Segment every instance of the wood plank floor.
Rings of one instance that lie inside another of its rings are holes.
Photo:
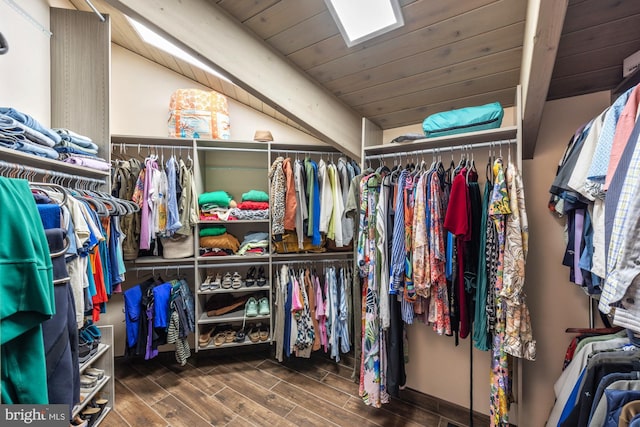
[[[294,359],[280,365],[267,351],[247,353],[226,353],[220,352],[201,352],[191,358],[186,366],[180,368],[171,353],[163,353],[152,361],[115,359],[115,410],[110,412],[101,425],[105,427],[142,426],[176,427],[225,426],[389,426],[464,427],[469,426],[469,415],[466,409],[425,395],[412,390],[402,390],[400,399],[394,399],[379,409],[366,406],[358,395],[358,386],[350,378],[353,369],[347,365],[353,360],[347,357],[340,365],[322,356],[315,356],[308,360]],[[472,425],[481,427],[489,425],[487,416],[476,414]]]

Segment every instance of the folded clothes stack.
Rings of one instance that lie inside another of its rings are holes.
[[[79,165],[98,170],[106,171],[110,170],[110,164],[103,159],[97,157],[99,147],[87,137],[66,129],[51,129],[45,126],[29,115],[9,107],[0,107],[0,147],[7,148],[37,156],[61,160],[65,162]]]
[[[224,191],[219,190],[217,191],[209,192],[201,194],[198,198],[198,202],[200,210],[200,220],[218,220],[227,221],[237,219],[229,215],[230,210],[237,205],[230,194]]]
[[[231,214],[239,219],[249,220],[268,219],[269,217],[269,197],[266,192],[258,190],[251,190],[242,195],[242,200],[235,210],[233,208]]]
[[[200,238],[200,256],[222,256],[235,254],[241,246],[237,238],[226,231],[218,235],[208,235]]]
[[[268,252],[269,242],[269,236],[267,232],[251,232],[246,235],[237,252],[238,255],[252,254],[255,255],[262,255]]]
[[[60,137],[56,133],[40,124],[39,122],[31,117],[12,108],[0,107],[0,146],[29,154],[52,159],[58,159],[58,154],[53,148],[56,143],[60,141]]]

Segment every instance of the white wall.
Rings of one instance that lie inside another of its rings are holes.
[[[112,91],[111,128],[112,134],[155,136],[167,137],[168,133],[167,124],[170,95],[176,90],[185,88],[209,89],[166,68],[160,66],[136,54],[112,43]],[[229,99],[229,112],[231,124],[231,138],[238,140],[252,140],[256,130],[261,129],[271,130],[275,142],[281,143],[314,144],[325,144],[311,136],[288,126],[270,117],[233,100]]]
[[[50,103],[50,40],[48,34],[44,33],[2,0],[0,4],[0,30],[9,44],[9,51],[4,55],[0,56],[0,106],[10,106],[29,114],[45,125],[49,125],[51,116]],[[44,0],[24,0],[19,2],[20,6],[38,22],[47,29],[49,28],[49,6]]]

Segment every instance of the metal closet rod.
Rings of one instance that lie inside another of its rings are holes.
[[[113,142],[112,145],[112,152],[116,147],[120,147],[121,151],[123,151],[128,148],[136,148],[140,149],[144,148],[151,149],[162,149],[167,148],[165,149],[182,150],[192,150],[193,147],[184,145],[185,146],[171,145],[149,144],[139,144],[131,143]]]
[[[353,260],[348,258],[342,259],[335,259],[331,260],[319,259],[297,260],[286,260],[272,261],[272,264],[278,265],[282,265],[295,264],[293,265],[302,264],[349,264],[349,266],[353,264]]]
[[[436,148],[431,148],[402,152],[398,152],[379,154],[365,154],[366,160],[372,160],[404,156],[404,157],[408,156],[428,154],[435,153],[435,154],[449,152],[453,153],[455,150],[466,151],[481,148],[499,148],[503,145],[508,145],[517,143],[517,139],[513,139],[507,140],[470,144],[466,144],[453,146],[448,146]]]
[[[325,151],[303,150],[287,150],[273,149],[272,147],[271,151],[277,153],[277,154],[281,153],[302,154],[317,154],[332,155],[336,155],[346,157],[350,157],[339,151]]]
[[[223,147],[198,147],[196,151],[228,151],[251,152],[256,152],[267,153],[267,151],[266,147],[263,149],[249,148],[245,148]]]
[[[193,265],[185,264],[180,265],[176,264],[177,265],[171,265],[151,266],[131,267],[127,267],[127,271],[135,272],[142,271],[157,271],[162,272],[163,270],[167,272],[170,270],[178,270],[184,269],[186,270],[195,268]]]
[[[16,172],[16,177],[20,177],[23,173],[30,182],[31,175],[41,175],[45,178],[49,177],[61,179],[66,179],[75,181],[79,181],[91,184],[100,185],[104,185],[105,181],[103,180],[54,171],[12,163],[0,160],[0,175],[7,176],[4,172],[8,172],[12,170]],[[6,171],[2,169],[7,169]]]
[[[228,268],[233,267],[260,266],[260,265],[264,266],[268,266],[268,259],[258,261],[258,263],[254,262],[248,262],[226,263],[205,263],[201,260],[198,266],[199,269],[207,269]]]

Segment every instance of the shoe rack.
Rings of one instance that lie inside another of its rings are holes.
[[[72,415],[72,419],[79,415],[94,405],[96,400],[101,399],[107,400],[106,404],[97,415],[93,426],[99,425],[114,407],[114,367],[113,344],[113,326],[109,325],[107,326],[97,326],[100,330],[101,334],[100,342],[94,354],[87,360],[80,364],[80,376],[84,375],[89,368],[96,368],[104,371],[104,376],[98,380],[95,386],[90,388],[81,388],[81,402],[73,408]]]

